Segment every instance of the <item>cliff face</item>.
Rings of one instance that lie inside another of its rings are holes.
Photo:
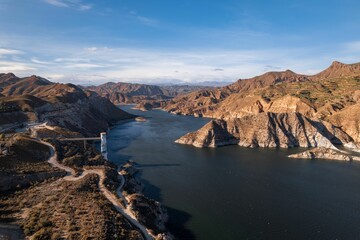
[[[312,120],[298,113],[259,113],[259,114],[225,120],[213,120],[198,131],[186,135],[177,140],[177,143],[193,145],[197,147],[212,147],[235,144],[246,147],[280,147],[284,148],[295,147],[320,147],[333,148],[333,144],[340,144],[350,142],[351,138],[344,132],[340,129],[333,126],[326,126],[320,122]]]

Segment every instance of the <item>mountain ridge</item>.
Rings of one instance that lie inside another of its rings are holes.
[[[11,125],[32,122],[47,122],[48,124],[66,128],[72,131],[80,133],[86,136],[98,135],[102,131],[106,131],[111,124],[119,120],[133,118],[134,116],[121,110],[113,105],[109,100],[100,96],[94,92],[84,90],[73,84],[53,83],[46,79],[34,75],[29,77],[19,78],[9,72],[8,74],[0,74],[0,125]]]

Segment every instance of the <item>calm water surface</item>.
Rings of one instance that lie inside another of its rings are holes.
[[[170,217],[169,229],[181,239],[202,239],[206,240],[231,239],[360,239],[360,164],[335,161],[290,159],[285,156],[297,150],[248,149],[237,146],[231,146],[214,149],[199,149],[189,146],[175,144],[174,140],[188,132],[196,130],[210,120],[206,119],[172,115],[159,110],[144,112],[131,110],[131,106],[123,106],[124,110],[147,117],[148,122],[128,122],[120,124],[113,128],[109,135],[109,158],[114,162],[119,164],[131,159],[138,163],[142,170],[141,177],[145,184],[145,194],[163,203],[168,209]]]

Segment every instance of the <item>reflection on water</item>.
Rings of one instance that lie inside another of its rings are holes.
[[[308,160],[289,159],[285,156],[299,150],[261,149],[248,149],[235,146],[231,146],[214,149],[199,149],[189,146],[175,144],[174,140],[188,132],[198,129],[208,121],[207,119],[171,115],[159,110],[142,113],[125,106],[124,110],[148,117],[146,122],[128,122],[115,126],[109,134],[109,158],[117,164],[131,159],[137,162],[142,170],[141,175],[146,187],[145,194],[163,203],[168,209],[170,217],[170,229],[178,236],[185,239],[334,239],[360,239],[360,228],[356,227],[360,219],[360,190],[357,185],[360,181],[360,164],[321,160],[314,161]]]

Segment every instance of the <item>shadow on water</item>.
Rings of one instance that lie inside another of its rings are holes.
[[[180,164],[159,164],[153,163],[155,164],[139,164],[137,165],[139,169],[144,168],[160,167],[177,167],[182,165]]]
[[[165,206],[169,216],[168,222],[166,226],[170,233],[174,235],[178,239],[196,239],[194,233],[190,230],[186,228],[186,225],[192,216],[188,213],[177,209]],[[145,179],[141,178],[142,172],[137,173],[140,180],[144,186],[144,192],[145,196],[149,197],[158,201],[162,203],[162,198],[161,189],[151,183]],[[155,167],[174,166],[178,166],[181,164],[143,164],[137,166],[142,167]]]
[[[137,176],[140,180],[144,187],[144,195],[151,198],[156,200],[160,202],[162,202],[162,200],[161,189],[158,187],[152,184],[148,181],[146,179],[142,178],[142,171],[139,171],[137,174]]]
[[[186,223],[191,219],[191,215],[186,212],[180,210],[165,206],[169,216],[169,220],[166,225],[168,230],[178,239],[196,239],[195,235],[190,230],[186,228]],[[145,196],[149,197],[158,201],[162,203],[162,198],[161,189],[141,177],[142,173],[141,171],[137,174],[144,186],[144,192]],[[152,165],[148,167],[158,167],[158,166],[162,167],[162,165],[168,166],[172,166],[174,165],[178,166],[178,164],[145,164],[148,165]],[[141,167],[145,166],[143,165],[138,165]]]
[[[176,239],[196,239],[194,233],[190,230],[186,228],[186,224],[192,217],[191,215],[186,212],[176,209],[170,207],[166,207],[167,211],[169,215],[169,220],[167,224],[167,227],[170,232],[174,235]]]
[[[18,240],[25,239],[25,237],[23,232],[21,228],[17,225],[0,223],[0,239],[14,239]]]

